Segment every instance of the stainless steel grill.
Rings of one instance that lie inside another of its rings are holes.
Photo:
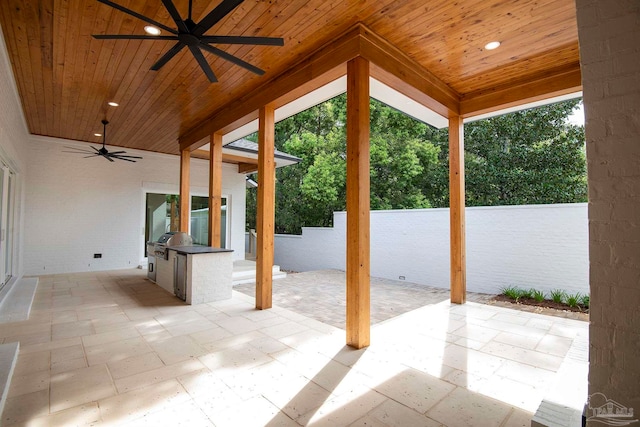
[[[156,257],[161,258],[168,260],[168,252],[167,247],[180,246],[188,246],[193,245],[193,238],[188,234],[184,232],[167,232],[160,237],[157,242],[154,243],[154,253]]]

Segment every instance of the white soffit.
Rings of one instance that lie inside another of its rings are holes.
[[[480,115],[467,118],[464,119],[464,123],[467,123],[484,119],[499,116],[513,112],[525,110],[540,106],[547,105],[571,99],[582,97],[582,91],[559,96],[516,106]]]
[[[392,88],[370,77],[370,91],[371,97],[420,121],[439,129],[448,127],[448,119],[433,111]],[[346,75],[275,110],[275,121],[277,122],[285,119],[346,92]],[[581,97],[583,92],[569,94],[508,108],[464,119],[465,123],[502,115],[512,112],[523,110],[575,98]],[[228,133],[223,136],[223,145],[232,142],[258,131],[258,121],[257,119]],[[209,143],[199,149],[209,151]]]

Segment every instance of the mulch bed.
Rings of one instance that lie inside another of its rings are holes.
[[[551,300],[537,301],[532,298],[519,298],[517,302],[505,295],[496,295],[492,300],[503,303],[508,303],[514,306],[528,306],[561,311],[566,312],[573,312],[588,315],[589,309],[581,306],[571,307],[564,303],[557,303]]]

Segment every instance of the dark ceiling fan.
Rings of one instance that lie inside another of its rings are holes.
[[[128,14],[174,35],[169,36],[153,35],[92,35],[97,39],[127,39],[150,40],[172,40],[178,42],[152,66],[151,70],[158,70],[163,66],[185,47],[189,49],[208,78],[210,82],[217,82],[217,78],[203,54],[203,50],[235,64],[259,75],[264,75],[263,70],[248,63],[235,56],[210,45],[210,43],[219,44],[235,44],[284,46],[283,38],[221,35],[205,35],[204,33],[217,23],[245,0],[224,0],[199,22],[195,23],[192,19],[192,0],[189,0],[189,10],[187,19],[182,19],[172,0],[161,0],[177,26],[177,30],[169,27],[129,9],[108,0],[98,0],[98,1]]]
[[[102,120],[103,128],[103,137],[102,148],[98,149],[92,146],[91,147],[94,151],[84,149],[76,147],[67,147],[69,146],[64,147],[74,151],[63,151],[65,152],[81,154],[90,154],[84,158],[87,158],[101,156],[112,162],[116,159],[123,160],[131,162],[137,162],[131,159],[142,159],[142,157],[138,156],[125,155],[126,151],[122,151],[110,152],[105,148],[106,140],[106,126],[109,122],[106,120]]]

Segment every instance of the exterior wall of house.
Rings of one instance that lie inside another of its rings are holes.
[[[512,285],[549,291],[556,288],[571,292],[588,293],[588,236],[586,204],[566,204],[562,205],[542,205],[466,208],[467,289],[472,292],[498,293],[501,287]],[[449,209],[426,209],[422,210],[371,211],[371,276],[395,279],[403,278],[410,282],[445,288],[449,288],[450,267],[449,228]],[[275,262],[287,270],[302,271],[330,268],[345,269],[346,213],[334,213],[334,228],[304,228],[302,236],[277,235],[275,246]]]
[[[23,266],[24,228],[24,184],[27,171],[27,160],[28,152],[27,148],[29,135],[25,122],[13,74],[4,39],[0,35],[0,159],[10,167],[15,173],[16,184],[14,214],[14,235],[16,239],[14,247],[13,262],[13,276],[21,276],[24,270]]]
[[[144,157],[136,163],[118,161],[111,163],[102,158],[85,158],[81,155],[63,152],[66,146],[77,146],[86,148],[86,144],[51,138],[31,136],[29,144],[29,172],[26,183],[25,273],[31,275],[132,268],[144,263],[145,193],[179,194],[179,157],[149,152],[127,151]],[[231,223],[230,248],[234,250],[234,259],[244,259],[245,203],[245,175],[237,173],[236,166],[224,164],[223,169],[223,194],[229,196]],[[208,161],[191,159],[191,195],[208,196]],[[94,253],[101,253],[103,258],[93,259]]]
[[[589,190],[590,270],[591,301],[589,394],[600,393],[626,407],[635,409],[634,419],[638,419],[640,404],[640,147],[640,3],[636,1],[621,1],[576,0],[585,111]],[[594,421],[593,426],[603,424]]]

